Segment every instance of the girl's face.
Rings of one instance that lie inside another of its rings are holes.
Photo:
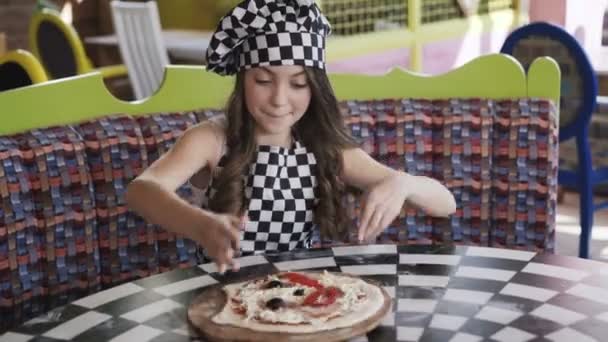
[[[248,111],[253,117],[256,123],[256,134],[264,136],[275,136],[279,138],[288,136],[291,131],[291,127],[301,118],[308,108],[311,98],[311,91],[305,71],[303,66],[272,66],[270,67],[259,67],[247,70],[245,74],[245,100]]]

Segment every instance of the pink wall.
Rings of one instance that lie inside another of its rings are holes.
[[[597,69],[601,64],[606,64],[605,57],[602,56],[602,48],[601,44],[602,36],[603,17],[608,5],[608,0],[584,0],[585,5],[581,5],[581,0],[568,0],[566,12],[566,23],[565,27],[567,31],[574,35],[585,50]]]
[[[530,7],[530,21],[547,21],[561,26],[576,38],[583,47],[594,65],[597,69],[608,69],[608,61],[605,59],[608,55],[607,48],[602,48],[601,44],[602,34],[603,17],[608,5],[608,0],[531,0]]]
[[[328,72],[339,73],[351,73],[374,74],[385,74],[393,68],[398,66],[406,69],[410,69],[409,48],[402,48],[380,53],[374,53],[349,59],[328,63],[327,68]]]
[[[530,0],[529,11],[530,21],[544,21],[552,23],[560,26],[564,26],[566,21],[566,4],[567,0]],[[581,0],[579,0],[574,0],[579,2],[579,7]],[[588,0],[582,0],[583,2]]]
[[[470,33],[461,38],[439,41],[423,45],[423,73],[433,75],[442,74],[465,64],[473,59],[485,54],[498,53],[508,33],[507,31],[499,30],[488,33]]]

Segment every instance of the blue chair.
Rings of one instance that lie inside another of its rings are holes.
[[[544,22],[536,22],[518,28],[509,35],[501,48],[501,52],[511,55],[519,61],[526,69],[535,58],[541,56],[549,56],[556,60],[560,66],[562,75],[560,109],[560,129],[559,133],[560,149],[560,161],[558,183],[565,188],[576,189],[580,195],[580,215],[581,231],[579,243],[579,257],[588,258],[594,211],[608,206],[608,202],[595,206],[593,202],[593,188],[600,183],[608,181],[608,167],[600,167],[597,159],[595,167],[593,163],[589,137],[590,120],[596,104],[597,90],[597,79],[593,68],[584,50],[573,36],[560,27]],[[568,155],[567,151],[571,151],[574,162],[570,163],[561,157]]]

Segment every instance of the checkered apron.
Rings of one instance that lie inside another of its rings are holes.
[[[250,165],[248,173],[242,177],[245,184],[245,198],[248,203],[247,209],[248,221],[245,228],[241,233],[241,252],[247,254],[271,251],[287,251],[299,248],[310,248],[313,229],[313,209],[317,202],[315,195],[315,188],[317,184],[315,173],[316,160],[313,153],[309,151],[296,140],[291,148],[264,145],[258,146],[256,161]],[[216,193],[212,178],[202,206],[206,207],[209,199]],[[214,172],[216,175],[223,165],[224,157],[223,156]]]

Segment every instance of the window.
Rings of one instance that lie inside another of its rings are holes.
[[[333,33],[337,35],[350,35],[401,28],[407,27],[407,0],[324,0],[320,2],[323,12],[332,25]]]

